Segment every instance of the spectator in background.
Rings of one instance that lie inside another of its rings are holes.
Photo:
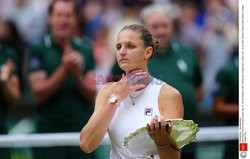
[[[238,124],[238,115],[239,109],[238,111],[239,101],[239,78],[238,55],[238,51],[234,56],[232,61],[231,61],[223,67],[221,68],[217,74],[216,82],[216,86],[214,94],[214,113],[220,117],[224,118],[225,120],[225,126],[237,126]],[[227,141],[225,145],[226,145],[224,159],[234,159],[238,157],[238,141],[236,140],[234,141]]]
[[[206,110],[206,112],[212,113],[213,97],[213,85],[215,84],[216,74],[220,68],[224,66],[225,64],[229,62],[233,48],[238,44],[238,32],[237,25],[238,21],[237,18],[230,9],[225,4],[226,1],[218,0],[205,0],[205,9],[204,20],[205,24],[203,33],[200,40],[201,44],[201,50],[202,52],[201,57],[201,61],[202,71],[204,79],[204,99],[201,104]]]
[[[15,53],[11,50],[4,47],[0,42],[0,134],[3,134],[7,133],[5,126],[6,118],[7,106],[12,106],[17,104],[20,98],[19,82],[18,77],[15,73],[15,67],[17,62],[17,58],[15,57]],[[2,148],[0,150],[0,154],[1,158],[7,159],[9,158],[9,154],[8,149]]]
[[[104,77],[106,77],[108,76],[113,65],[115,60],[114,57],[114,55],[110,48],[109,49],[108,40],[109,28],[104,26],[101,28],[96,32],[92,42],[93,42],[93,46],[95,57],[96,64],[95,71],[96,74],[101,75]],[[98,84],[96,88],[98,89],[101,87],[101,83],[100,85]],[[105,82],[105,78],[103,78],[103,82]]]
[[[46,1],[48,4],[48,0],[43,0],[44,4],[40,3],[39,5],[35,5],[41,1],[25,0],[15,0],[12,5],[8,5],[7,7],[3,9],[2,13],[2,17],[5,19],[9,19],[15,23],[21,35],[25,41],[29,44],[33,44],[39,40],[42,36],[46,30],[45,30],[47,25],[46,20],[46,14],[45,10],[46,6]]]
[[[95,95],[95,86],[87,85],[85,79],[86,73],[94,68],[95,64],[93,56],[92,48],[89,41],[74,37],[74,30],[76,26],[77,9],[73,0],[54,0],[50,5],[48,11],[48,19],[51,27],[51,31],[50,35],[45,36],[43,40],[34,46],[30,63],[30,69],[31,73],[29,77],[32,89],[39,104],[37,115],[37,133],[68,132],[78,132],[81,130],[82,126],[86,124],[92,112],[92,108],[91,105]],[[57,159],[71,159],[95,159],[94,154],[85,154],[80,151],[79,147],[56,147],[52,148],[34,148],[34,155],[35,159]]]
[[[203,91],[202,86],[202,77],[199,65],[196,56],[196,54],[186,47],[173,39],[174,26],[173,25],[174,20],[178,15],[178,11],[174,6],[168,5],[150,5],[142,10],[140,17],[145,26],[148,28],[154,38],[159,41],[159,50],[151,60],[149,63],[149,72],[156,77],[171,85],[181,92],[183,100],[184,108],[185,112],[184,119],[189,119],[193,120],[197,123],[198,107],[198,103],[200,99],[201,101]],[[182,159],[195,159],[195,145],[194,143],[187,146],[182,149]]]
[[[188,1],[184,1],[180,4],[181,10],[180,16],[177,21],[177,33],[176,37],[182,44],[187,45],[192,48],[195,52],[196,53],[198,53],[200,43],[200,39],[202,31],[202,30],[198,25],[196,21],[198,14],[198,7],[196,3],[196,2],[189,0]]]
[[[91,39],[94,37],[95,32],[96,32],[101,28],[102,24],[102,19],[103,3],[105,2],[93,0],[91,1],[87,1],[85,5],[81,8],[81,13],[82,19],[85,23],[85,26],[84,31],[85,35]]]
[[[25,86],[25,82],[26,78],[25,76],[26,70],[25,65],[26,67],[26,61],[27,57],[26,50],[27,49],[26,44],[23,40],[19,33],[19,32],[16,26],[12,21],[8,20],[0,20],[0,43],[4,46],[13,50],[16,54],[17,60],[18,58],[16,65],[16,71],[18,76],[20,80],[20,87],[21,91],[23,90]]]

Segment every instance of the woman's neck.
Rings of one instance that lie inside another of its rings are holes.
[[[142,71],[147,73],[144,75],[137,75],[139,76],[135,77],[136,75],[136,73],[140,72],[139,68],[138,70],[128,71],[131,73],[126,73],[126,74],[128,77],[129,82],[134,85],[139,84],[145,84],[143,85],[148,86],[152,80],[153,78],[149,73],[147,69],[146,69]],[[136,78],[136,80],[134,80],[132,79]]]
[[[145,73],[149,74],[148,70],[147,65],[143,66],[145,65],[142,66],[139,68],[129,70],[125,71],[126,73],[126,75],[135,73],[140,72],[147,72]]]

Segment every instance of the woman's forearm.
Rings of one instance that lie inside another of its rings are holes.
[[[12,75],[8,81],[1,81],[1,84],[2,92],[6,100],[9,105],[16,105],[18,102],[20,98],[20,93],[18,77],[15,75],[13,75],[13,77]]]
[[[87,124],[85,125],[80,134],[80,146],[83,151],[87,153],[90,153],[96,149],[102,140],[104,136],[108,129],[110,123],[117,108],[116,106],[112,105],[107,102],[105,102],[101,107],[100,109],[96,110],[92,116]]]
[[[173,148],[169,145],[165,145],[167,146],[157,146],[158,154],[159,152],[160,159],[180,159],[181,155],[180,150],[178,150],[174,148]]]

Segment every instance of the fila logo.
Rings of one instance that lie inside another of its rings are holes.
[[[147,116],[152,116],[153,114],[153,108],[145,108],[144,115]]]

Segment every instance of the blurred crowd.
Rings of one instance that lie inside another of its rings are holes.
[[[195,75],[194,80],[199,79],[194,83],[197,95],[194,108],[184,103],[184,109],[188,112],[187,119],[192,119],[201,126],[220,125],[238,125],[238,119],[238,1],[232,0],[105,0],[75,0],[75,6],[74,10],[77,18],[69,24],[65,21],[65,28],[72,24],[72,44],[57,39],[56,35],[62,34],[57,27],[57,19],[53,15],[53,10],[48,9],[53,0],[0,0],[0,92],[0,134],[8,133],[12,126],[23,118],[31,118],[38,123],[36,132],[44,132],[79,131],[92,112],[95,94],[102,84],[107,81],[106,77],[111,74],[116,75],[121,74],[116,71],[115,46],[118,31],[126,24],[139,23],[145,23],[145,18],[141,17],[141,11],[147,6],[153,4],[166,7],[167,13],[172,21],[173,32],[169,38],[173,43],[173,51],[176,45],[187,47],[191,55],[183,60],[177,60],[176,66],[182,71],[188,67],[184,60],[197,60],[197,68],[200,72],[200,78]],[[164,71],[174,67],[172,63],[156,64],[162,61],[152,59],[152,73],[164,75]],[[97,84],[92,87],[87,86],[86,77],[88,73],[96,74]],[[162,38],[160,28],[151,28],[156,32],[152,35],[158,40]],[[163,80],[175,85],[176,80],[168,81],[168,77],[164,76]],[[177,82],[185,81],[186,76],[178,76]],[[190,98],[190,94],[181,91],[183,98]],[[83,105],[86,111],[72,105]],[[45,126],[48,121],[55,130]],[[65,105],[54,109],[53,105]],[[33,151],[39,154],[43,152],[37,149]],[[79,113],[78,115],[70,113],[67,109],[71,109],[73,113]],[[192,70],[187,73],[194,74],[196,70]],[[6,124],[7,130],[1,130]],[[55,56],[47,54],[54,52]],[[65,151],[60,148],[55,151]],[[81,119],[85,121],[73,122]],[[66,15],[68,19],[72,15]],[[82,112],[84,117],[80,116]]]

